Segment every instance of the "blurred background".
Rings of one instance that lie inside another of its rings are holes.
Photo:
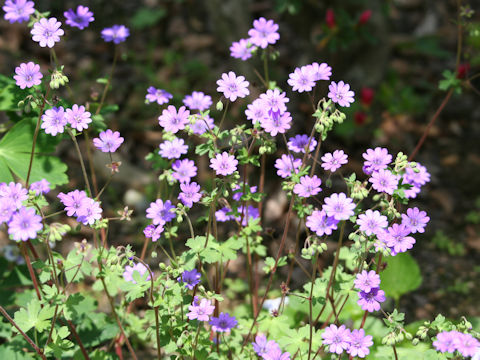
[[[340,1],[296,0],[172,0],[102,1],[35,1],[36,9],[64,21],[63,12],[80,4],[87,6],[94,12],[95,21],[83,31],[64,26],[66,34],[55,48],[60,63],[64,65],[77,104],[85,104],[97,99],[104,86],[95,80],[109,75],[113,56],[113,45],[100,39],[100,31],[115,24],[123,24],[130,28],[130,37],[119,48],[121,55],[114,74],[106,104],[112,104],[106,117],[108,126],[121,132],[126,140],[116,159],[122,161],[121,170],[107,190],[102,205],[112,217],[126,205],[135,210],[132,221],[112,225],[109,235],[111,245],[131,244],[140,251],[144,239],[141,231],[146,224],[144,215],[149,203],[155,200],[159,174],[145,158],[157,149],[162,137],[157,118],[163,109],[155,104],[145,105],[145,95],[149,85],[164,89],[175,95],[171,103],[180,107],[184,96],[200,90],[219,100],[215,82],[223,72],[233,70],[251,82],[249,99],[234,103],[227,119],[230,124],[245,123],[245,106],[264,90],[254,74],[254,69],[263,72],[259,57],[243,62],[230,56],[229,48],[232,42],[246,37],[253,20],[262,16],[279,24],[280,39],[274,47],[279,53],[278,59],[270,64],[270,75],[291,99],[289,106],[294,122],[289,134],[306,133],[312,126],[311,105],[307,96],[292,92],[286,81],[295,68],[315,61],[328,63],[333,69],[332,80],[349,82],[356,95],[356,103],[347,110],[349,118],[330,135],[322,150],[326,152],[342,148],[349,155],[350,163],[343,173],[361,172],[363,151],[371,146],[387,147],[392,154],[400,151],[410,155],[421,137],[428,123],[445,98],[450,87],[455,89],[415,158],[431,172],[432,180],[411,204],[427,211],[431,219],[424,234],[418,234],[412,254],[421,268],[423,281],[418,289],[400,299],[400,310],[407,312],[407,320],[429,319],[439,312],[455,318],[465,314],[479,316],[480,274],[480,76],[480,6],[480,1],[426,0],[344,0]],[[19,62],[36,61],[44,70],[50,66],[49,52],[32,41],[26,24],[10,24],[2,19],[0,23],[0,71],[10,78]],[[274,234],[283,229],[287,200],[273,166],[276,157],[272,155],[267,162],[265,225]],[[63,190],[83,185],[76,154],[70,142],[66,140],[58,146],[58,154],[68,165],[70,182]],[[104,165],[109,161],[96,153],[95,162],[100,185],[106,181],[109,171]],[[274,250],[279,237],[274,235],[264,241]],[[67,241],[57,245],[59,251],[67,250],[73,246]],[[77,241],[90,234],[80,231],[71,236]],[[326,95],[327,84],[316,93]],[[0,123],[6,124],[6,116],[0,114]],[[329,265],[331,253],[323,259]],[[0,243],[5,244],[10,240],[3,238]],[[207,170],[207,163],[198,167]],[[279,145],[277,157],[283,152]],[[181,231],[179,238],[187,238]]]

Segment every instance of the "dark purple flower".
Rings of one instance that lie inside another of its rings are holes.
[[[76,13],[73,9],[63,12],[66,19],[66,23],[72,27],[76,27],[82,30],[87,27],[88,27],[90,22],[94,21],[93,13],[88,9],[90,8],[80,5],[76,8]]]
[[[234,216],[232,215],[228,215],[229,212],[230,214],[232,210],[231,209],[227,207],[223,207],[223,208],[216,211],[215,214],[216,220],[219,222],[225,222],[234,219]]]
[[[370,292],[361,291],[358,293],[359,297],[357,304],[364,310],[370,312],[376,311],[380,310],[380,303],[385,301],[385,295],[384,291],[377,288],[371,288]]]
[[[30,16],[35,12],[34,5],[33,1],[21,0],[6,0],[3,9],[5,12],[4,18],[11,23],[17,22],[21,23],[29,20]]]
[[[113,132],[112,130],[108,129],[99,134],[99,138],[94,138],[93,143],[95,147],[103,152],[115,152],[120,146],[124,142],[124,138],[119,135],[121,134],[117,131]]]
[[[242,205],[238,208],[238,212],[240,213],[240,216],[234,218],[235,220],[240,221],[242,217],[241,215],[243,214],[243,219],[241,225],[243,226],[247,226],[250,221],[253,220],[258,219],[260,215],[259,214],[259,210],[253,206],[251,205],[245,207]]]
[[[26,87],[30,88],[36,85],[40,85],[43,77],[42,73],[40,71],[40,66],[32,62],[23,63],[19,66],[15,68],[15,73],[14,78],[16,81],[16,85],[18,85],[21,89],[25,89]]]
[[[237,319],[236,321],[235,317],[231,316],[227,313],[222,313],[217,317],[212,317],[209,323],[211,326],[212,324],[212,330],[216,332],[228,332],[238,324]]]
[[[52,48],[55,44],[55,43],[60,41],[60,37],[64,35],[64,31],[59,27],[63,24],[53,17],[48,19],[42,18],[37,22],[33,26],[31,32],[33,41],[38,42],[41,47],[47,47]]]
[[[26,241],[29,239],[34,239],[37,237],[37,233],[43,228],[42,221],[42,217],[36,214],[35,210],[32,208],[26,208],[22,206],[17,212],[13,213],[12,217],[8,223],[8,232],[12,239],[18,241]]]
[[[173,98],[173,95],[162,89],[158,89],[152,86],[150,86],[147,90],[146,101],[150,103],[155,102],[156,102],[160,105],[170,102],[168,101]]]
[[[298,153],[305,153],[307,148],[309,145],[308,152],[312,152],[315,148],[317,144],[317,142],[312,136],[311,140],[308,135],[304,134],[302,135],[297,135],[293,137],[289,138],[289,140],[287,144],[289,150]]]
[[[125,41],[126,39],[130,34],[130,32],[128,28],[123,25],[114,25],[110,28],[106,28],[102,30],[101,35],[103,39],[107,42],[112,42],[112,41],[116,44],[118,44]]]
[[[184,283],[186,288],[190,289],[188,290],[193,290],[195,286],[199,283],[200,283],[201,275],[196,269],[194,269],[190,271],[184,271],[181,276],[182,277],[177,280]]]
[[[272,21],[274,20],[267,20],[262,17],[253,21],[253,28],[248,31],[250,38],[251,43],[264,49],[270,44],[275,44],[277,40],[279,40],[280,36],[277,31],[278,31],[279,26]]]

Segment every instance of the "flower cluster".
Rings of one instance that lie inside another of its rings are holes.
[[[82,190],[75,190],[67,193],[66,194],[62,192],[58,194],[58,197],[64,206],[67,216],[75,216],[77,220],[85,225],[93,225],[97,221],[101,219],[103,210],[102,209],[99,202],[87,196],[86,192]]]
[[[355,281],[354,282],[356,288],[360,290],[358,294],[359,296],[358,305],[364,310],[370,312],[376,311],[380,310],[380,304],[386,300],[384,290],[380,290],[380,277],[376,272],[372,270],[368,272],[364,269],[362,273],[358,273]]]
[[[471,335],[457,331],[443,331],[437,334],[437,339],[433,341],[433,345],[438,352],[445,353],[453,353],[456,351],[465,357],[473,356],[480,351],[480,342]]]
[[[328,345],[330,353],[335,353],[339,355],[345,351],[353,357],[365,358],[370,352],[369,347],[373,345],[372,336],[370,335],[365,335],[365,331],[362,329],[355,329],[351,331],[343,325],[339,327],[333,324],[327,327],[322,335],[324,345]]]
[[[262,334],[258,334],[255,338],[255,342],[251,343],[256,354],[261,358],[265,360],[290,360],[290,353],[286,352],[283,353],[278,343],[273,340],[267,340],[266,336]]]

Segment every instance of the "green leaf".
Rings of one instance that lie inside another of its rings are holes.
[[[143,7],[138,10],[133,16],[130,21],[130,23],[134,28],[141,29],[146,28],[152,26],[156,24],[167,15],[167,11],[163,8],[155,8]]]
[[[26,180],[29,164],[35,126],[35,119],[28,118],[21,121],[11,128],[0,141],[0,170],[7,168],[10,171],[0,171],[0,178],[0,182],[12,180],[12,173],[24,180]],[[66,174],[67,167],[58,157],[46,155],[45,154],[53,151],[59,140],[40,131],[37,141],[37,144],[32,166],[30,181],[34,182],[45,178],[52,186],[64,184],[68,182],[68,178]]]
[[[386,295],[392,297],[397,300],[403,295],[416,289],[420,286],[422,279],[419,266],[414,258],[408,253],[401,253],[394,256],[388,257],[386,261],[387,265],[384,271],[380,272],[381,282],[381,289],[384,290]]]
[[[29,89],[20,89],[16,84],[13,78],[14,77],[10,78],[0,74],[0,111],[16,111],[20,110],[18,103],[23,100],[29,95],[33,93],[33,90]]]
[[[42,332],[50,326],[50,321],[47,320],[51,319],[54,315],[54,308],[46,304],[42,309],[40,303],[38,299],[32,299],[28,304],[26,309],[22,308],[14,314],[14,319],[18,326],[25,332],[35,327],[37,331]]]

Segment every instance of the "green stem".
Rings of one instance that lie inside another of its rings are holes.
[[[113,64],[112,62],[112,67],[103,91],[100,103],[95,113],[97,115],[99,114],[104,104],[106,97],[113,75],[116,65],[119,51],[117,46],[115,46]]]

